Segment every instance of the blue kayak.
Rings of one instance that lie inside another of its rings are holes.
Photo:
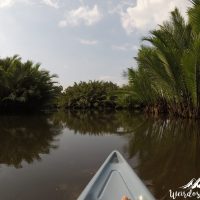
[[[83,191],[77,200],[121,200],[122,197],[125,196],[132,200],[156,200],[149,191],[129,165],[123,157],[118,151],[113,151],[108,157],[100,168]]]

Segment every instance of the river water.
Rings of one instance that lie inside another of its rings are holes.
[[[169,192],[170,189],[174,191],[179,190],[179,187],[186,184],[193,178],[198,179],[200,176],[200,125],[199,121],[182,119],[154,118],[134,113],[121,111],[116,113],[108,112],[79,112],[55,113],[51,115],[13,116],[0,116],[0,200],[75,200],[112,150],[119,150],[127,160],[131,166],[157,199],[170,199]]]

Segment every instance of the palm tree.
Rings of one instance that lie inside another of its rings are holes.
[[[14,55],[16,56],[6,58],[4,59],[0,59],[0,106],[1,110],[6,110],[4,111],[13,110],[39,110],[43,108],[48,104],[52,102],[60,92],[60,88],[54,80],[58,76],[54,75],[50,75],[48,71],[44,70],[40,70],[40,64],[37,63],[35,64],[31,61],[22,62],[20,56]]]
[[[200,50],[200,35],[197,35],[195,26],[193,25],[195,21],[190,23],[186,22],[177,8],[171,14],[170,20],[165,22],[156,29],[150,32],[150,37],[144,37],[143,40],[148,42],[152,45],[142,45],[136,58],[139,67],[135,70],[128,69],[129,79],[130,84],[135,86],[133,88],[135,95],[141,103],[144,103],[147,107],[153,103],[153,107],[159,107],[158,112],[166,111],[181,116],[186,117],[199,116],[200,90]],[[199,1],[193,1],[196,2],[194,7],[189,10],[189,15],[193,16],[194,9],[200,5]],[[191,22],[194,17],[192,17]]]
[[[63,94],[63,97],[60,102],[61,107],[65,108],[76,109],[95,109],[101,108],[99,109],[108,108],[115,108],[116,106],[116,99],[117,97],[114,92],[118,90],[118,86],[115,84],[111,82],[93,81],[88,81],[90,82],[86,82],[74,83],[74,85],[67,88],[66,89]]]
[[[155,30],[151,32],[152,36],[144,39],[152,44],[155,49],[153,54],[150,58],[150,64],[151,69],[155,72],[155,79],[160,81],[155,85],[159,85],[161,83],[164,95],[168,97],[168,101],[172,102],[172,108],[174,109],[174,105],[178,104],[182,107],[180,111],[175,108],[176,112],[187,112],[182,104],[184,103],[187,109],[191,104],[191,92],[189,87],[188,78],[187,79],[188,74],[183,72],[187,71],[188,65],[186,66],[186,70],[183,66],[185,59],[185,54],[187,54],[190,49],[193,42],[192,37],[192,30],[190,24],[187,24],[184,19],[181,15],[177,8],[171,14],[171,20],[161,25],[159,30]]]
[[[189,20],[189,21],[192,26],[194,41],[193,50],[193,54],[194,60],[195,60],[193,64],[195,65],[196,75],[195,80],[196,78],[197,84],[196,90],[197,92],[197,100],[198,110],[200,106],[200,70],[200,25],[199,27],[200,21],[200,1],[198,0],[191,0],[192,4],[193,2],[193,7],[189,8],[188,12]]]

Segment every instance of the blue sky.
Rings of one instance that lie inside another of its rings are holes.
[[[171,10],[176,6],[180,9],[184,16],[189,5],[189,0],[95,0],[5,0],[0,0],[0,53],[1,57],[10,56],[18,53],[24,60],[29,59],[42,63],[42,67],[54,73],[58,74],[60,83],[65,87],[79,81],[98,80],[112,81],[118,84],[126,83],[126,81],[122,76],[123,71],[127,68],[136,66],[133,57],[137,55],[137,50],[141,42],[141,38],[148,33],[149,30],[155,28],[157,24],[167,19]]]

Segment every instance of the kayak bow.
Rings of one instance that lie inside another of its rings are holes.
[[[113,151],[108,157],[100,168],[83,191],[77,200],[121,200],[122,196],[126,196],[132,200],[155,200],[155,199],[135,173],[123,157],[118,151]]]

